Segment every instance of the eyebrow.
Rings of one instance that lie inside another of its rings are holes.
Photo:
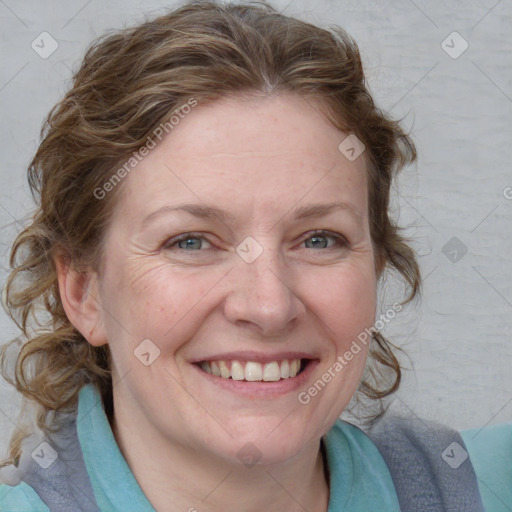
[[[347,211],[357,218],[360,222],[364,219],[360,211],[352,204],[344,202],[330,202],[332,203],[314,204],[304,206],[295,210],[295,219],[312,218],[316,218],[324,216],[337,210],[342,210]]]
[[[196,204],[183,204],[175,206],[166,205],[146,216],[142,222],[142,228],[146,227],[150,222],[163,215],[171,212],[182,211],[186,212],[198,218],[208,218],[213,219],[217,218],[222,220],[224,222],[232,222],[236,217],[223,210],[218,208],[205,206]]]
[[[183,211],[188,213],[198,218],[219,219],[225,223],[234,221],[237,217],[231,214],[226,211],[219,208],[190,203],[173,206],[167,205],[162,207],[146,216],[143,220],[141,224],[143,228],[157,218],[170,212]],[[363,218],[362,214],[354,205],[344,202],[333,202],[329,203],[323,203],[306,205],[291,211],[295,219],[318,218],[325,216],[335,211],[340,210],[349,212],[358,222],[362,222]]]

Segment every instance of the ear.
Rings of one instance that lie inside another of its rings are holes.
[[[101,346],[108,342],[102,323],[102,311],[98,289],[98,278],[97,273],[91,270],[81,271],[74,269],[68,255],[61,252],[55,256],[54,261],[56,266],[60,297],[66,314],[69,320],[92,346]]]

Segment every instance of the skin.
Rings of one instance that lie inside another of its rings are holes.
[[[378,270],[369,230],[366,171],[364,155],[350,162],[337,148],[346,135],[333,127],[321,113],[320,105],[290,93],[271,96],[231,97],[195,107],[123,181],[120,199],[104,237],[105,255],[100,276],[91,270],[80,275],[61,260],[57,261],[60,291],[68,318],[92,345],[110,344],[113,360],[115,418],[112,427],[122,452],[146,496],[159,512],[195,509],[199,511],[327,511],[329,491],[320,450],[320,439],[332,426],[356,390],[368,355],[365,347],[306,406],[299,403],[296,396],[317,381],[350,346],[360,332],[374,324]],[[241,394],[211,383],[191,362],[235,351],[251,351],[260,355],[299,350],[313,355],[317,361],[305,384],[293,391],[279,394]],[[234,216],[232,220],[199,219],[184,211],[166,212],[142,228],[142,220],[162,206],[191,203],[222,208]],[[316,218],[296,219],[292,211],[307,204],[343,201],[352,209],[340,209]],[[249,264],[237,254],[236,247],[249,235],[263,248],[259,257]],[[133,352],[147,338],[160,350],[159,357],[146,367]],[[248,468],[237,455],[248,442],[257,448],[258,464]],[[192,232],[192,249],[166,242],[178,235]],[[317,228],[342,235],[347,241],[338,246],[330,234],[311,239]]]

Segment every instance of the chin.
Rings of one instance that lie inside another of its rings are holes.
[[[272,421],[260,417],[237,424],[236,430],[230,430],[232,437],[225,435],[217,442],[213,439],[209,440],[211,450],[212,445],[216,445],[216,450],[221,457],[237,465],[242,464],[247,467],[260,466],[268,466],[285,463],[293,459],[306,449],[311,448],[319,441],[321,435],[316,436],[307,432],[305,427],[294,421],[286,426],[281,418],[278,422],[274,417]]]

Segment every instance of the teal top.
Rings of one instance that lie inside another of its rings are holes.
[[[394,485],[386,464],[374,443],[359,429],[339,419],[324,438],[329,473],[330,495],[328,512],[348,511],[353,512],[365,512],[372,510],[391,512],[400,510]],[[106,512],[154,512],[154,509],[142,491],[121,452],[116,442],[104,411],[99,393],[91,384],[80,390],[77,421],[78,436],[86,467],[99,508]],[[510,512],[512,508],[512,423],[461,432],[476,471],[483,500],[488,512]],[[30,486],[23,482],[15,487],[0,485],[0,512],[50,512]]]
[[[498,425],[489,426],[482,428],[462,431],[461,434],[477,476],[480,493],[487,512],[512,512],[512,422]]]

